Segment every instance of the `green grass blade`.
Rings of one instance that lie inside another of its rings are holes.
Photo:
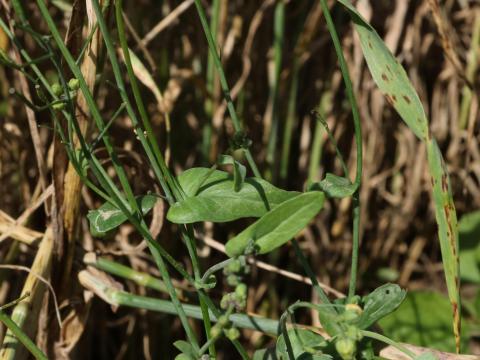
[[[11,318],[2,311],[0,309],[0,320],[11,332],[29,351],[36,359],[42,360],[46,360],[48,359],[45,355],[33,342]]]
[[[443,263],[449,298],[452,305],[453,319],[453,327],[456,343],[457,351],[459,351],[460,345],[461,317],[460,319],[460,291],[459,252],[458,227],[455,207],[453,201],[449,176],[439,148],[435,140],[428,141],[427,149],[428,161],[430,169],[435,207],[435,211]]]
[[[355,30],[359,36],[363,53],[370,71],[374,80],[387,99],[418,138],[426,141],[428,133],[428,122],[422,104],[405,71],[396,59],[391,53],[383,41],[372,26],[367,22],[363,18],[348,0],[338,0],[338,2],[345,6],[349,13],[355,25]]]

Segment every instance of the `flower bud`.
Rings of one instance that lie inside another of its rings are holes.
[[[60,84],[56,83],[54,83],[51,87],[53,93],[57,96],[59,96],[63,94],[63,89]]]
[[[79,88],[79,80],[75,78],[73,78],[69,80],[68,85],[69,89],[73,91],[78,90]]]
[[[225,330],[225,334],[228,339],[232,340],[232,341],[237,339],[240,337],[240,333],[238,329],[232,327],[232,328]]]
[[[336,340],[335,345],[336,350],[343,360],[352,360],[355,358],[356,346],[356,342],[353,340],[349,338],[345,337],[341,337]]]

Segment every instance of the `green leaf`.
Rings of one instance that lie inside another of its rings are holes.
[[[245,181],[246,175],[246,167],[229,155],[220,155],[217,160],[218,165],[233,165],[234,175],[234,189],[236,192],[240,191],[240,190],[242,186]]]
[[[443,264],[449,298],[452,305],[453,319],[453,331],[458,345],[460,340],[460,284],[459,261],[458,251],[459,247],[457,217],[452,195],[450,182],[446,167],[436,141],[432,139],[427,145],[427,154],[433,189],[433,196],[434,200],[436,221],[438,225],[438,233]]]
[[[407,292],[395,284],[384,284],[366,296],[362,298],[363,307],[363,311],[356,323],[357,326],[362,329],[366,329],[387,315],[391,313],[400,306],[400,305],[404,300]]]
[[[413,291],[408,293],[405,300],[397,310],[389,315],[381,319],[378,323],[386,336],[397,342],[402,342],[443,351],[452,352],[455,350],[455,343],[454,339],[451,335],[451,306],[447,297],[435,292],[425,291]],[[462,344],[466,346],[467,337],[462,337]]]
[[[196,360],[195,358],[185,354],[181,353],[182,354],[178,354],[175,358],[175,360]]]
[[[296,328],[288,330],[288,340],[290,345],[290,349],[293,354],[293,359],[304,360],[330,360],[334,358],[331,355],[323,354],[322,350],[324,350],[328,345],[327,341],[320,335],[309,330],[299,328]],[[283,334],[277,339],[276,350],[276,355],[279,360],[289,360],[291,358],[287,349],[287,343]]]
[[[363,53],[369,69],[375,82],[390,103],[396,110],[405,122],[419,139],[426,140],[428,135],[428,121],[421,102],[405,71],[390,51],[372,26],[362,17],[349,0],[338,0],[348,11],[355,25],[355,30],[359,36]]]
[[[181,351],[181,354],[177,355],[176,360],[193,360],[197,359],[197,355],[191,344],[183,340],[177,340],[179,341],[175,341],[173,345],[179,350]]]
[[[355,192],[357,188],[348,178],[342,177],[329,173],[327,173],[325,179],[318,183],[312,184],[310,188],[313,190],[320,190],[326,193],[328,197],[333,198],[342,198],[351,196]]]
[[[226,253],[231,257],[242,255],[245,251],[250,252],[252,250],[257,253],[262,254],[267,253],[281,246],[291,239],[310,222],[311,219],[319,212],[323,205],[324,197],[324,193],[315,191],[304,193],[284,202],[263,216],[236,236],[228,241],[226,245]]]
[[[127,220],[128,216],[112,204],[107,202],[99,208],[95,210],[90,210],[87,216],[90,224],[90,229],[92,233],[103,234],[117,227]],[[158,199],[158,197],[154,195],[144,195],[136,198],[137,205],[142,211],[143,215],[147,214],[153,207]]]
[[[167,214],[167,219],[172,222],[185,224],[204,221],[225,222],[247,217],[260,217],[283,202],[296,196],[300,193],[282,190],[261,179],[253,178],[246,178],[244,184],[237,193],[234,189],[234,180],[232,175],[226,172],[204,168],[192,168],[181,174],[178,178],[180,185],[186,194],[187,198],[172,205]]]
[[[277,359],[275,348],[264,348],[266,349],[261,349],[257,350],[254,352],[252,360],[278,360],[278,357]]]

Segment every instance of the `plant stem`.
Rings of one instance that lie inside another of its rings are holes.
[[[281,0],[276,3],[274,18],[274,42],[273,46],[274,50],[274,70],[272,82],[270,89],[270,102],[272,103],[271,124],[268,130],[269,134],[266,159],[268,166],[267,178],[274,181],[276,173],[274,168],[275,162],[276,147],[279,128],[279,99],[280,77],[281,73],[284,38],[285,16],[285,1]]]
[[[45,360],[49,360],[46,356],[34,343],[21,329],[12,319],[1,310],[0,311],[0,322],[4,323],[9,330],[28,350],[36,359]]]
[[[200,20],[206,37],[211,54],[212,54],[215,66],[218,73],[220,82],[231,118],[234,128],[237,132],[241,130],[241,125],[232,100],[229,87],[217,50],[215,40],[214,40],[202,5],[200,0],[195,0],[195,3]],[[261,175],[254,161],[249,149],[246,149],[245,152],[247,160],[255,176],[261,178]]]
[[[326,0],[320,0],[320,4],[322,8],[330,35],[331,35],[334,46],[344,81],[348,98],[351,106],[354,125],[357,157],[356,166],[356,175],[354,183],[357,189],[353,196],[353,208],[352,212],[353,218],[353,233],[351,270],[348,296],[351,297],[355,294],[357,275],[359,244],[360,205],[360,198],[359,194],[361,185],[363,152],[362,149],[362,136],[360,118],[358,107],[354,93],[352,84],[348,69],[343,53],[340,41],[333,22]]]
[[[366,337],[367,337],[383,342],[392,346],[393,346],[407,355],[413,359],[415,359],[416,355],[410,350],[402,345],[392,340],[387,337],[377,333],[369,331],[363,330],[361,330],[361,333]]]
[[[212,129],[212,118],[214,113],[215,97],[216,94],[215,89],[215,85],[218,81],[215,76],[214,69],[214,61],[212,52],[209,52],[207,61],[206,78],[206,83],[207,97],[205,101],[205,111],[208,119],[203,129],[203,135],[202,150],[204,161],[208,162],[210,157]],[[218,31],[218,27],[220,10],[220,0],[212,0],[211,11],[210,30],[212,34],[216,35]]]
[[[135,295],[123,291],[111,290],[108,294],[111,301],[115,304],[139,308],[171,314],[177,314],[176,308],[174,306],[170,301]],[[256,330],[267,334],[278,335],[278,321],[260,317],[255,317],[244,314],[232,314],[229,318],[233,325],[240,328]],[[181,305],[186,314],[190,317],[201,320],[203,319],[201,308],[197,305],[183,304]],[[209,317],[214,322],[218,321],[218,317],[209,309]]]

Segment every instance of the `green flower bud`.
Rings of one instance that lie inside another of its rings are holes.
[[[69,89],[73,91],[78,90],[79,88],[79,80],[75,78],[73,78],[69,80],[68,85]]]
[[[59,96],[63,94],[63,89],[60,84],[56,83],[55,83],[50,87],[52,88],[52,92],[57,96]]]
[[[227,283],[228,285],[233,287],[238,285],[239,281],[239,280],[238,276],[234,274],[229,274],[227,278]]]
[[[232,341],[237,339],[240,337],[240,333],[238,329],[236,328],[231,328],[226,330],[225,329],[225,334],[228,339],[232,340]]]
[[[356,346],[356,342],[353,340],[347,337],[339,337],[335,342],[335,347],[338,353],[341,357],[344,360],[352,360],[355,358]]]
[[[236,286],[235,290],[235,294],[238,296],[236,297],[243,299],[247,297],[247,285],[244,283],[240,283]]]
[[[227,326],[229,324],[229,320],[227,316],[225,315],[223,315],[219,317],[218,320],[217,324],[221,327],[223,328]]]
[[[352,340],[359,341],[363,338],[363,336],[359,328],[355,326],[348,326],[348,327],[345,333],[345,336]]]
[[[60,111],[64,109],[65,108],[65,104],[64,102],[60,102],[58,103],[54,103],[52,106],[53,109],[57,111]]]
[[[222,333],[222,328],[217,324],[213,326],[212,326],[210,330],[210,335],[212,338],[216,338],[220,336]]]
[[[220,307],[225,310],[226,309],[227,309],[232,301],[231,294],[232,293],[228,293],[223,296],[220,302]]]

